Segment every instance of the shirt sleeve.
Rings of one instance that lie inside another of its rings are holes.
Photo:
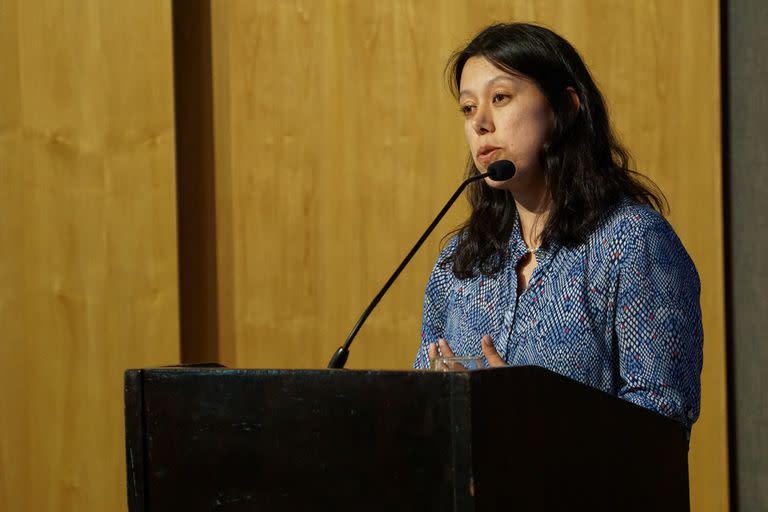
[[[451,264],[441,265],[445,258],[455,249],[457,239],[453,238],[441,252],[435,264],[428,280],[424,297],[421,336],[421,342],[413,365],[413,369],[427,369],[429,365],[428,347],[429,343],[436,342],[440,337],[444,337],[447,305],[453,277]]]
[[[620,258],[615,323],[615,333],[619,350],[620,397],[683,423],[689,430],[699,416],[703,341],[700,301],[700,281],[693,263],[669,224],[659,216],[648,222],[640,222],[627,231],[625,254],[617,254]]]

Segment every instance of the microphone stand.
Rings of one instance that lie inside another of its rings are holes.
[[[430,234],[455,201],[469,184],[473,182],[487,177],[496,178],[492,173],[485,173],[468,178],[461,184],[403,260],[390,277],[365,310],[349,334],[345,342],[333,355],[328,364],[327,368],[332,369],[342,369],[346,363],[349,353],[349,348],[353,340],[365,321],[384,295]]]

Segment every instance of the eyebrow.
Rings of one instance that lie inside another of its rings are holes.
[[[498,75],[491,79],[486,82],[486,86],[492,86],[497,82],[506,80],[507,81],[513,81],[514,77],[507,75]],[[467,90],[462,90],[459,94],[459,99],[466,94],[472,94]]]

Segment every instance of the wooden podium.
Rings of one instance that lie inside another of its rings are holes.
[[[128,499],[130,512],[191,511],[436,511],[552,511],[556,510],[655,511],[689,511],[686,432],[681,424],[536,366],[449,373],[396,371],[313,370],[299,371],[180,367],[126,371],[125,380]]]

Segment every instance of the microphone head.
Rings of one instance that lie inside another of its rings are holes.
[[[514,163],[508,160],[500,160],[494,162],[488,166],[487,170],[488,176],[492,181],[504,181],[513,177],[516,171]]]

